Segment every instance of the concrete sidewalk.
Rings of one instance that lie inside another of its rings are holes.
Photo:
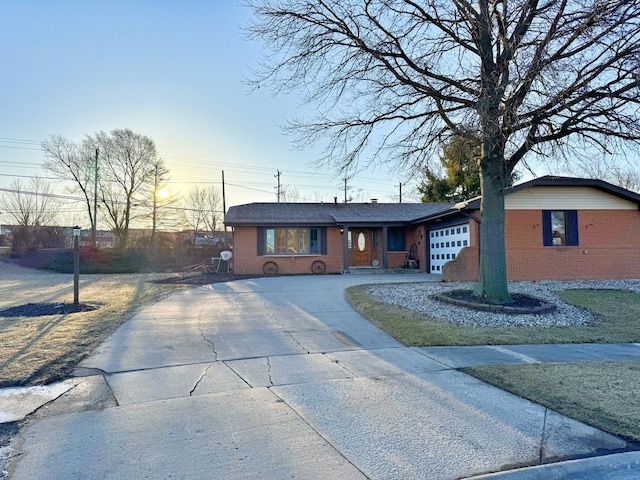
[[[526,364],[552,362],[561,363],[591,361],[640,361],[640,344],[545,344],[543,345],[496,345],[452,347],[421,347],[416,349],[428,357],[440,362],[449,367],[455,369],[485,365],[512,364]]]
[[[598,478],[640,478],[640,459],[632,446],[621,440],[481,382],[454,369],[489,363],[618,359],[640,358],[639,345],[591,345],[406,348],[355,313],[344,300],[344,288],[359,283],[417,281],[416,276],[347,276],[277,277],[213,285],[178,293],[144,311],[126,323],[77,369],[80,376],[66,393],[31,416],[20,436],[10,479],[167,478],[278,479],[282,478],[457,479],[510,470],[508,478],[590,478],[593,471],[636,476],[607,476],[599,472]],[[517,467],[594,456],[599,458],[554,464],[533,470]]]

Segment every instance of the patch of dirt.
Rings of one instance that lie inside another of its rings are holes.
[[[556,309],[556,305],[535,297],[524,294],[517,293],[511,294],[512,302],[505,304],[496,304],[491,302],[484,298],[476,296],[472,290],[459,289],[459,290],[444,291],[430,296],[435,300],[475,310],[485,311],[510,314],[527,314],[538,315],[551,312]]]
[[[192,273],[188,274],[174,274],[168,277],[155,280],[154,283],[163,284],[171,284],[176,285],[180,284],[185,285],[204,285],[234,281],[262,277],[258,275],[243,274],[225,273]]]
[[[26,303],[28,304],[8,308],[0,311],[0,317],[33,317],[62,314],[84,312],[95,310],[97,307],[85,304],[63,303]]]
[[[513,293],[511,294],[512,302],[504,305],[506,306],[526,308],[534,308],[542,306],[545,302],[543,300],[523,294]],[[475,296],[472,290],[453,290],[451,291],[442,292],[441,295],[456,299],[463,300],[474,303],[479,303],[487,305],[493,305],[495,304],[481,297]]]

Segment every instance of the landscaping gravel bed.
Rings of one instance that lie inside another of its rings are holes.
[[[528,295],[556,304],[557,309],[552,312],[540,315],[524,314],[509,314],[484,312],[446,304],[430,298],[434,294],[452,290],[465,289],[473,289],[474,284],[466,282],[436,283],[421,283],[382,285],[371,286],[368,291],[373,297],[381,301],[405,308],[437,319],[455,324],[474,327],[499,327],[512,326],[561,327],[585,325],[594,322],[592,315],[588,312],[562,302],[558,296],[558,292],[569,289],[597,289],[630,290],[640,293],[640,280],[613,280],[609,281],[552,281],[530,282],[514,282],[509,285],[510,292]]]

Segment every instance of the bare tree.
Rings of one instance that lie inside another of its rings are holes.
[[[638,167],[630,164],[626,165],[622,165],[618,162],[602,157],[596,157],[598,158],[580,159],[565,167],[568,173],[573,176],[600,179],[632,191],[640,192],[640,171]]]
[[[300,90],[317,109],[317,119],[295,121],[290,126],[302,146],[328,137],[325,162],[343,168],[358,164],[364,157],[376,163],[387,159],[416,169],[434,155],[438,146],[452,136],[481,138],[481,183],[480,274],[474,293],[496,303],[509,303],[504,236],[504,191],[516,165],[540,155],[568,156],[575,149],[594,147],[610,152],[625,142],[639,142],[640,28],[640,0],[475,0],[248,0],[256,15],[248,30],[252,37],[262,40],[270,49],[255,82],[257,87],[268,82],[278,91]]]
[[[194,233],[194,241],[200,231],[212,234],[222,225],[223,213],[221,203],[221,196],[217,187],[213,186],[197,186],[188,192],[184,200],[184,205],[185,219]]]
[[[68,180],[74,183],[71,192],[82,194],[92,231],[92,241],[95,246],[96,216],[96,207],[95,200],[97,192],[99,164],[97,151],[92,150],[90,146],[86,141],[80,144],[74,143],[60,135],[52,135],[41,144],[45,153],[46,157],[43,167],[62,180]]]
[[[169,171],[162,159],[158,158],[152,166],[152,170],[149,183],[146,187],[144,204],[150,211],[148,215],[151,222],[151,234],[149,240],[149,246],[154,247],[156,243],[157,232],[160,227],[174,220],[178,198],[171,194],[169,187]]]
[[[0,203],[2,210],[8,217],[13,224],[12,237],[12,253],[21,254],[33,248],[38,248],[50,233],[45,227],[53,225],[55,217],[55,202],[50,183],[40,177],[36,177],[31,179],[27,187],[23,187],[19,180],[14,180],[11,185],[0,198]]]
[[[129,233],[129,227],[134,220],[143,214],[141,207],[142,203],[136,196],[143,193],[145,187],[153,182],[154,167],[159,162],[155,144],[149,137],[136,133],[128,129],[116,129],[108,133],[102,131],[86,138],[86,142],[93,149],[99,148],[102,169],[99,192],[101,205],[105,207],[106,215],[116,237],[119,248],[127,249]]]
[[[297,187],[289,185],[282,186],[281,194],[282,202],[288,203],[292,203],[301,202],[302,196],[299,191]]]

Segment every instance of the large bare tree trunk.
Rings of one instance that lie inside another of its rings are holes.
[[[481,162],[481,188],[482,192],[481,209],[479,275],[474,294],[497,304],[505,304],[511,301],[508,286],[506,264],[505,239],[505,227],[504,190],[508,184],[509,175],[504,172],[504,163],[484,156]]]

